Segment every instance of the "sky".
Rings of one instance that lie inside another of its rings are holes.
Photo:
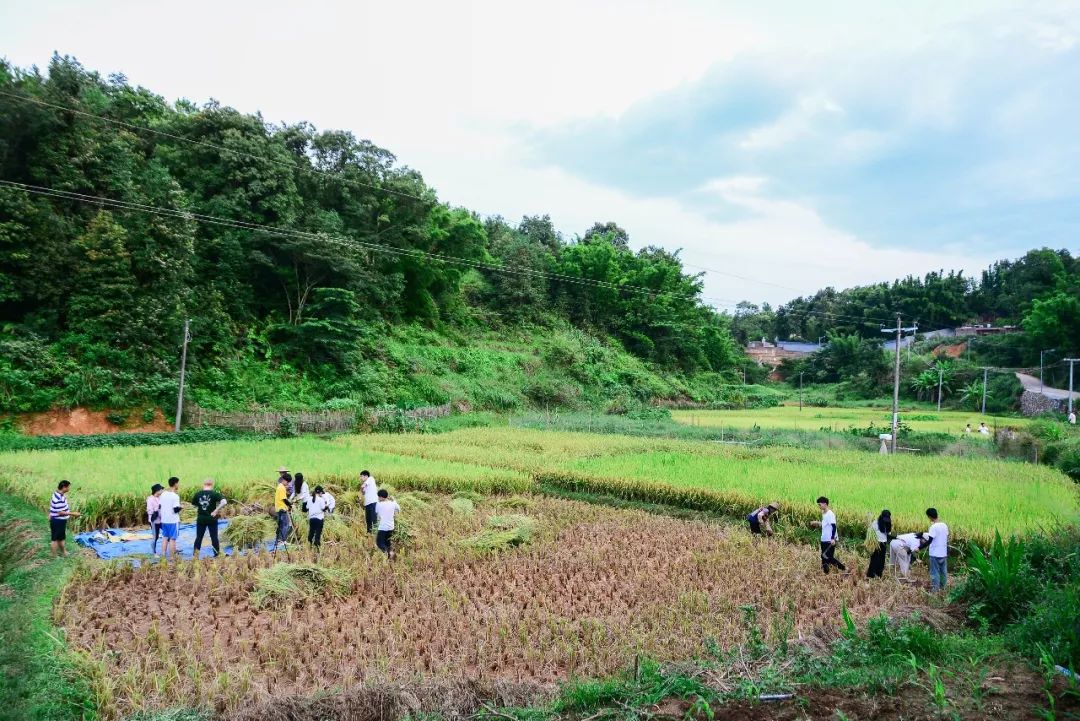
[[[597,222],[615,221],[629,232],[632,247],[679,249],[689,272],[704,272],[705,299],[722,310],[742,300],[777,304],[827,286],[841,288],[941,269],[977,274],[996,259],[1018,257],[1032,247],[1080,249],[1080,2],[979,0],[880,2],[824,0],[691,1],[519,0],[335,2],[102,0],[82,2],[0,0],[0,55],[16,65],[45,67],[54,50],[104,74],[118,72],[170,100],[218,101],[276,122],[310,121],[320,128],[346,129],[394,152],[401,163],[419,170],[444,201],[517,222],[523,215],[548,214],[568,239]]]

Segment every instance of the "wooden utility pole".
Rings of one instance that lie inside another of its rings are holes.
[[[940,413],[941,410],[942,398],[943,372],[943,368],[939,366],[939,379],[937,395],[937,409]]]
[[[189,328],[190,326],[190,320],[185,320],[184,328],[178,395],[174,432],[180,432],[181,424],[183,405],[183,397],[185,381],[187,348],[190,338]]]
[[[898,422],[898,412],[900,381],[900,344],[902,332],[901,318],[901,314],[897,313],[897,319],[895,349],[894,384],[891,436],[891,453],[895,454],[897,446]]]

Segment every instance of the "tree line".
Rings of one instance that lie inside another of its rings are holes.
[[[46,73],[0,64],[0,181],[0,207],[0,410],[40,410],[57,404],[124,405],[173,397],[182,321],[191,317],[193,374],[213,375],[240,356],[258,353],[260,362],[289,361],[318,383],[335,383],[340,395],[362,381],[362,366],[379,361],[379,330],[397,322],[489,328],[566,323],[614,338],[632,353],[664,369],[682,373],[731,371],[739,361],[728,318],[700,301],[701,277],[684,272],[679,256],[656,246],[630,251],[626,232],[613,223],[598,223],[578,238],[562,238],[546,214],[526,217],[516,224],[442,203],[416,170],[400,165],[392,153],[346,131],[318,130],[309,123],[276,124],[213,101],[200,106],[187,101],[172,103],[117,74],[104,78],[68,57],[53,56]]]

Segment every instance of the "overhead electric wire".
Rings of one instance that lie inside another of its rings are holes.
[[[148,126],[132,123],[45,100],[23,93],[0,89],[0,96],[33,103],[46,107],[117,125],[135,131],[144,131],[164,137],[221,152],[231,153],[260,162],[266,162],[288,168],[293,171],[311,173],[329,178],[341,183],[350,184],[420,201],[429,202],[432,198],[393,189],[379,184],[369,183],[353,178],[345,178],[336,174],[311,167],[306,167],[297,163],[258,155],[203,140],[194,139]],[[688,267],[753,283],[775,287],[802,294],[801,290],[791,287],[738,274],[707,267],[683,263],[683,267]],[[887,323],[892,321],[847,316],[847,318],[861,322],[872,321]],[[713,300],[731,301],[731,299],[709,299]]]
[[[337,237],[196,213],[191,211],[151,205],[0,179],[0,185],[47,197],[107,207],[120,210],[144,213],[207,224],[327,243],[351,249],[358,249],[462,265],[497,272],[519,275],[529,275],[567,283],[605,288],[618,291],[624,290],[648,295],[652,297],[679,297],[691,301],[709,300],[716,301],[716,305],[734,307],[725,302],[731,299],[721,299],[699,294],[677,293],[628,284],[620,284],[524,268],[514,268],[414,249],[400,248],[343,237]],[[784,314],[788,317],[810,317],[837,318],[843,316],[827,311],[807,310]],[[858,321],[870,323],[872,319],[853,318]]]

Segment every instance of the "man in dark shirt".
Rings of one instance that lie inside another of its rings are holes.
[[[203,482],[203,489],[194,495],[192,502],[197,510],[196,529],[196,538],[194,544],[194,557],[198,558],[200,553],[203,536],[208,530],[215,557],[220,554],[220,546],[218,536],[218,515],[220,511],[227,503],[225,497],[214,489],[214,480],[209,478]]]

